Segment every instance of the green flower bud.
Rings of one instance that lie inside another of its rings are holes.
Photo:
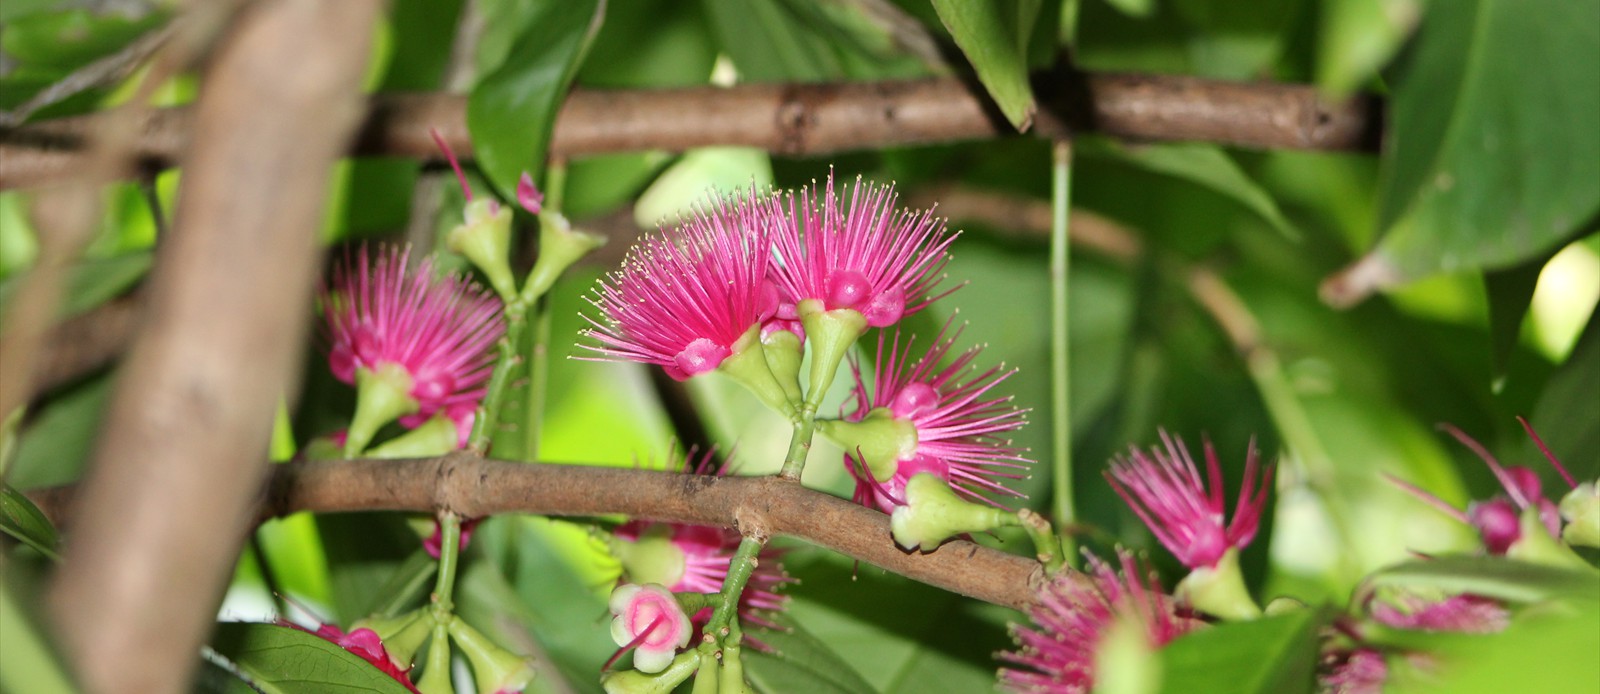
[[[1239,566],[1237,548],[1229,548],[1214,566],[1196,568],[1176,586],[1175,594],[1180,600],[1200,611],[1228,620],[1249,620],[1259,618],[1262,613],[1260,608],[1248,593]]]
[[[1506,551],[1505,556],[1534,563],[1593,571],[1592,567],[1566,544],[1551,535],[1539,516],[1538,506],[1531,506],[1520,513],[1520,536]]]
[[[806,299],[798,303],[797,310],[812,350],[812,363],[805,404],[813,413],[833,380],[848,350],[864,333],[868,326],[867,319],[861,312],[850,309],[825,310],[823,302],[816,299]]]
[[[603,245],[607,240],[603,237],[573,229],[571,224],[561,213],[546,211],[540,214],[539,254],[523,289],[522,298],[531,303],[544,295],[554,283],[568,268],[585,255]]]
[[[359,367],[356,372],[357,400],[356,411],[347,432],[344,448],[345,457],[355,457],[363,452],[381,427],[403,416],[417,411],[419,404],[410,394],[414,383],[405,368],[398,364],[384,362],[375,369]]]
[[[1578,485],[1560,501],[1559,510],[1562,517],[1568,522],[1563,531],[1563,538],[1568,544],[1595,547],[1600,547],[1600,481],[1584,482]]]
[[[788,393],[775,376],[769,365],[760,336],[760,325],[752,325],[731,347],[731,353],[717,365],[717,370],[731,377],[752,392],[770,408],[791,419],[795,416],[794,404],[790,401]]]
[[[515,299],[515,285],[509,263],[511,210],[491,199],[483,198],[467,203],[465,210],[465,222],[452,229],[447,236],[447,246],[453,251],[465,257],[481,270],[502,300],[508,303]]]
[[[471,665],[479,694],[496,694],[500,692],[522,691],[537,675],[531,659],[517,655],[503,648],[456,616],[448,626],[449,634],[466,657]]]
[[[442,455],[456,449],[460,441],[459,434],[455,422],[441,410],[420,426],[370,449],[365,453],[370,458],[418,458]]]
[[[817,430],[846,451],[859,456],[868,468],[876,481],[885,481],[894,476],[899,460],[908,460],[915,455],[918,439],[916,428],[911,421],[894,417],[889,408],[882,407],[871,410],[859,423],[840,420],[821,420],[816,423]]]
[[[408,667],[414,664],[416,654],[428,637],[435,623],[428,609],[423,608],[392,618],[384,618],[372,617],[360,620],[351,625],[351,631],[362,628],[370,629],[377,633],[391,659]]]
[[[801,403],[803,397],[799,382],[799,372],[804,354],[804,347],[801,338],[788,330],[780,329],[762,337],[762,351],[771,372],[782,388],[790,402]]]
[[[672,526],[664,524],[650,526],[637,540],[631,541],[612,535],[610,546],[612,554],[617,558],[630,582],[641,584],[655,583],[665,586],[675,586],[682,579],[686,566],[685,554],[671,540]]]
[[[907,505],[895,508],[890,522],[893,539],[903,548],[928,552],[952,537],[965,533],[989,531],[995,528],[1016,524],[1015,515],[1001,509],[964,500],[956,494],[947,483],[931,473],[919,473],[906,483],[905,494]]]
[[[677,655],[663,671],[653,674],[646,674],[633,669],[606,673],[601,678],[601,685],[608,694],[669,694],[698,670],[700,666],[698,651],[690,650]]]
[[[449,645],[447,628],[444,624],[436,623],[432,627],[427,656],[423,664],[423,675],[416,683],[416,688],[423,694],[455,694],[451,678],[451,654]]]

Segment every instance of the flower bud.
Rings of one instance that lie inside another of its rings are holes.
[[[508,303],[515,299],[515,287],[509,263],[511,211],[491,199],[484,198],[467,203],[464,213],[465,222],[453,228],[447,235],[447,244],[450,249],[466,258],[483,273],[502,300]]]
[[[373,368],[359,367],[356,373],[357,397],[356,410],[346,434],[344,452],[346,457],[354,457],[362,453],[380,428],[404,415],[417,411],[420,403],[410,394],[414,383],[404,366],[390,362],[384,362]]]
[[[673,658],[669,665],[657,673],[649,674],[636,670],[628,670],[611,672],[602,676],[601,683],[607,694],[669,694],[680,684],[685,681],[700,668],[699,654],[695,651],[686,651]]]
[[[1567,522],[1561,537],[1572,545],[1600,547],[1600,481],[1580,483],[1561,500],[1559,507],[1560,514]]]
[[[675,651],[687,645],[694,629],[688,617],[671,592],[658,584],[627,584],[616,587],[608,603],[613,617],[611,628],[612,637],[620,648],[634,648],[634,669],[647,673],[660,673],[673,663]]]
[[[969,502],[956,495],[949,485],[933,474],[923,473],[914,476],[906,483],[906,505],[896,508],[891,516],[891,531],[895,542],[904,548],[929,552],[950,538],[964,533],[981,532],[1016,523],[1015,515],[995,507]]]
[[[786,417],[794,417],[795,409],[788,392],[781,384],[770,368],[760,336],[760,325],[752,325],[732,346],[729,354],[722,359],[716,369],[731,377],[752,392],[770,408]]]
[[[659,524],[648,527],[637,539],[632,541],[613,535],[610,549],[622,567],[623,571],[631,582],[639,584],[658,584],[664,586],[675,586],[683,577],[686,566],[685,553],[672,542],[673,525]]]
[[[1505,555],[1511,558],[1554,566],[1592,570],[1589,564],[1568,546],[1550,534],[1541,517],[1538,507],[1531,506],[1522,512],[1520,519],[1520,537],[1507,550]]]
[[[421,425],[368,450],[365,455],[374,458],[420,458],[442,455],[456,449],[459,442],[458,425],[443,410],[436,413]]]
[[[761,340],[762,344],[762,351],[771,372],[785,393],[789,402],[800,403],[803,398],[799,383],[799,373],[804,353],[804,347],[800,336],[786,329],[780,328],[769,329],[763,328]]]
[[[423,644],[432,628],[434,623],[426,609],[420,609],[392,618],[379,618],[375,617],[359,620],[351,626],[353,631],[365,628],[377,634],[382,641],[391,659],[400,666],[408,668],[413,664],[417,652]]]
[[[796,304],[807,339],[812,345],[812,363],[806,400],[806,404],[813,409],[819,404],[850,348],[868,328],[867,318],[860,312],[853,309],[826,310],[823,302],[816,299],[805,299]]]
[[[531,659],[517,655],[503,648],[456,616],[448,626],[450,636],[466,657],[471,665],[479,694],[504,694],[521,691],[532,681],[536,674]]]
[[[543,296],[560,276],[579,259],[603,245],[607,241],[604,237],[573,229],[571,223],[560,213],[547,211],[540,214],[539,254],[523,289],[522,298],[526,301],[531,302]]]
[[[848,452],[857,454],[870,471],[875,481],[881,482],[889,480],[896,472],[899,461],[912,459],[917,453],[918,435],[915,424],[910,420],[894,416],[889,408],[882,407],[871,410],[861,421],[825,420],[817,422],[818,431]]]
[[[1230,547],[1213,566],[1196,568],[1176,586],[1175,595],[1183,602],[1202,612],[1230,620],[1249,620],[1261,617],[1261,610],[1249,594],[1244,583],[1238,560],[1239,549]]]

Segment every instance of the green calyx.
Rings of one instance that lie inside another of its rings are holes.
[[[481,270],[502,300],[509,303],[516,297],[515,285],[509,263],[511,210],[488,198],[482,198],[468,203],[465,208],[465,222],[452,229],[447,236],[447,246],[453,251],[465,257]]]
[[[552,211],[540,212],[539,254],[522,291],[522,300],[530,303],[543,296],[560,276],[573,264],[585,255],[603,245],[607,240],[603,237],[573,229],[571,224],[562,214]]]
[[[1246,588],[1239,565],[1237,548],[1229,548],[1214,566],[1196,568],[1176,586],[1175,595],[1182,601],[1200,611],[1228,620],[1252,620],[1260,617],[1263,613]]]
[[[944,480],[930,473],[919,473],[907,482],[905,490],[906,505],[895,508],[890,521],[892,535],[896,543],[906,549],[930,552],[948,539],[964,533],[983,532],[1000,527],[1017,524],[1015,515],[998,508],[966,501],[957,495]]]
[[[1559,508],[1560,514],[1567,522],[1561,537],[1569,544],[1592,547],[1600,547],[1600,481],[1580,483],[1560,501]]]
[[[357,457],[363,452],[381,427],[403,416],[417,411],[419,404],[410,394],[413,384],[411,377],[401,364],[382,363],[376,369],[358,368],[356,374],[357,401],[356,410],[348,429],[344,450],[345,458]]]
[[[803,396],[799,381],[799,373],[804,354],[804,347],[800,337],[787,330],[775,330],[761,338],[762,350],[770,371],[784,391],[788,401],[795,403],[802,403]]]
[[[492,694],[505,691],[521,691],[534,679],[536,672],[530,659],[515,654],[503,648],[459,618],[454,616],[448,626],[448,633],[470,662],[479,694]]]
[[[436,622],[432,626],[427,655],[424,661],[422,676],[416,683],[416,688],[423,694],[454,694],[454,688],[451,680],[450,665],[451,656],[446,625]]]
[[[365,453],[370,458],[418,458],[442,455],[456,449],[459,443],[459,436],[455,422],[441,411],[416,428],[370,449]]]
[[[825,310],[823,302],[816,299],[807,299],[797,303],[797,309],[812,351],[812,361],[805,403],[807,410],[814,412],[831,384],[848,350],[865,332],[868,326],[865,316],[858,311],[847,309]]]
[[[895,475],[899,460],[907,460],[915,455],[918,439],[916,428],[911,421],[894,417],[890,409],[881,407],[871,410],[859,423],[840,420],[820,420],[816,423],[819,432],[848,452],[857,455],[867,467],[876,481],[883,482]]]
[[[1100,694],[1138,694],[1160,691],[1163,669],[1143,619],[1134,611],[1120,610],[1094,651],[1095,693]]]
[[[351,626],[352,630],[363,628],[371,629],[378,635],[391,659],[408,666],[412,664],[418,651],[427,639],[435,623],[429,610],[423,608],[392,618],[369,618],[358,621]]]
[[[718,365],[717,370],[731,377],[752,392],[767,406],[788,418],[793,419],[796,413],[795,404],[770,367],[760,335],[760,325],[752,325],[731,347],[731,353]]]
[[[647,674],[632,669],[612,672],[602,675],[601,682],[603,689],[609,694],[669,694],[698,670],[701,663],[697,650],[689,650],[678,654],[663,671],[653,674]]]
[[[1533,505],[1522,511],[1520,518],[1520,537],[1506,550],[1506,556],[1515,559],[1552,566],[1586,570],[1591,572],[1595,570],[1568,545],[1550,534],[1539,516],[1539,509]]]
[[[612,535],[610,551],[616,557],[630,581],[639,584],[655,583],[664,586],[675,586],[682,579],[686,566],[685,554],[671,542],[672,527],[665,525],[654,525],[649,528],[636,540],[630,541]]]

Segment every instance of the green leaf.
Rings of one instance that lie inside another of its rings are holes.
[[[1595,393],[1600,391],[1600,311],[1594,312],[1565,363],[1553,374],[1528,419],[1554,454],[1578,480],[1593,480],[1600,477],[1600,438],[1600,419],[1594,416]],[[1531,439],[1524,441],[1524,460],[1541,460],[1542,456]],[[1539,462],[1535,467],[1545,476],[1546,471]]]
[[[1366,585],[1372,588],[1386,586],[1435,589],[1453,593],[1468,593],[1517,602],[1534,602],[1552,599],[1581,599],[1592,601],[1600,597],[1600,574],[1524,562],[1495,556],[1446,556],[1427,560],[1410,561],[1381,570],[1368,578]]]
[[[257,690],[239,675],[219,664],[210,660],[203,660],[196,675],[191,694],[256,694]]]
[[[787,616],[780,615],[774,619],[780,629],[746,632],[746,643],[757,639],[771,650],[765,651],[748,647],[744,652],[745,673],[748,679],[760,689],[767,692],[803,691],[814,692],[854,692],[869,693],[877,691],[861,675],[826,644]]]
[[[1414,28],[1423,10],[1417,0],[1322,0],[1317,49],[1316,82],[1323,90],[1336,95],[1349,93],[1376,77],[1378,69],[1389,61]]]
[[[1521,329],[1542,270],[1549,260],[1549,256],[1542,256],[1517,266],[1484,274],[1484,281],[1488,302],[1489,335],[1495,383],[1500,384],[1504,378],[1513,353],[1520,339]]]
[[[228,659],[261,691],[271,694],[313,691],[332,694],[341,692],[383,694],[406,694],[410,691],[398,681],[362,658],[314,634],[298,629],[274,624],[227,622],[219,624],[212,645],[214,650]]]
[[[689,151],[664,171],[636,200],[634,210],[634,223],[646,229],[660,225],[670,227],[696,204],[703,202],[713,190],[718,196],[727,196],[736,191],[764,190],[771,187],[773,180],[771,160],[765,151],[753,148],[731,147],[709,147]]]
[[[1204,143],[1188,143],[1129,146],[1110,141],[1099,141],[1088,150],[1091,155],[1107,155],[1143,169],[1189,182],[1220,194],[1244,206],[1289,238],[1298,238],[1298,232],[1286,218],[1270,194],[1246,174],[1239,164],[1218,146]]]
[[[23,489],[64,484],[77,480],[90,454],[110,392],[110,374],[100,374],[52,395],[52,400],[37,411],[29,410],[32,420],[20,434],[15,458],[9,465],[6,473],[11,484]]]
[[[705,0],[704,4],[713,32],[745,81],[756,82],[784,81],[819,82],[843,76],[844,69],[827,38],[807,26],[800,7],[784,0]]]
[[[1364,263],[1378,276],[1377,288],[1442,271],[1507,267],[1550,251],[1584,225],[1589,225],[1600,208],[1600,130],[1580,125],[1600,122],[1600,90],[1578,86],[1600,82],[1600,0],[1468,0],[1431,4],[1404,66],[1395,75],[1380,208],[1380,224],[1386,234]],[[1357,282],[1358,295],[1371,288]]]
[[[1232,692],[1237,694],[1310,692],[1315,682],[1314,673],[1318,661],[1317,630],[1324,620],[1319,611],[1307,609],[1292,613],[1244,622],[1226,623],[1186,635],[1170,643],[1158,653],[1163,666],[1163,692]]]
[[[1037,107],[1028,76],[1027,43],[1039,8],[1038,3],[998,1],[992,2],[965,2],[961,0],[932,0],[942,22],[973,66],[979,79],[1009,121],[1021,132],[1030,129]]]
[[[15,586],[9,581],[0,581],[0,644],[4,644],[4,668],[0,668],[0,691],[15,692],[38,692],[54,694],[65,694],[77,691],[62,663],[54,653],[43,632],[25,606],[19,602],[14,592]]]
[[[1591,604],[1581,607],[1572,614],[1545,614],[1516,620],[1506,631],[1499,634],[1464,636],[1452,639],[1436,648],[1437,660],[1396,685],[1413,684],[1402,691],[1435,691],[1456,694],[1502,694],[1506,692],[1575,692],[1600,681],[1600,631],[1600,610]]]
[[[318,516],[316,528],[327,556],[328,578],[334,617],[342,625],[370,615],[391,600],[389,589],[402,587],[388,583],[402,576],[401,568],[412,566],[422,539],[398,514],[368,513],[364,514],[327,514]]]
[[[119,13],[77,9],[58,12],[32,14],[9,22],[0,35],[0,50],[23,67],[69,70],[116,51],[166,20],[166,13],[150,12],[138,17],[129,17]]]
[[[8,484],[0,484],[0,530],[51,558],[59,558],[55,550],[58,542],[58,535],[54,527],[44,515],[30,500]]]
[[[567,90],[604,16],[605,0],[575,0],[571,2],[542,3],[527,17],[524,29],[511,46],[501,64],[479,82],[468,98],[467,120],[479,166],[498,190],[510,194],[524,170],[541,177],[555,118]]]

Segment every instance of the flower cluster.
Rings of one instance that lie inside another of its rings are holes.
[[[406,687],[409,691],[418,692],[408,676],[409,668],[392,657],[387,651],[379,635],[373,630],[366,628],[359,628],[346,632],[333,624],[322,624],[317,630],[313,631],[290,621],[280,621],[279,624],[310,633],[335,644],[368,662]]]
[[[1013,627],[1013,636],[1019,646],[1017,651],[999,653],[1000,659],[1021,667],[1001,669],[1000,684],[1012,692],[1082,694],[1095,689],[1097,655],[1114,625],[1125,620],[1141,627],[1147,648],[1157,649],[1204,624],[1183,614],[1163,592],[1155,575],[1143,572],[1130,554],[1119,552],[1120,573],[1090,554],[1087,576],[1060,574],[1037,593],[1037,604],[1028,612],[1036,627]]]

